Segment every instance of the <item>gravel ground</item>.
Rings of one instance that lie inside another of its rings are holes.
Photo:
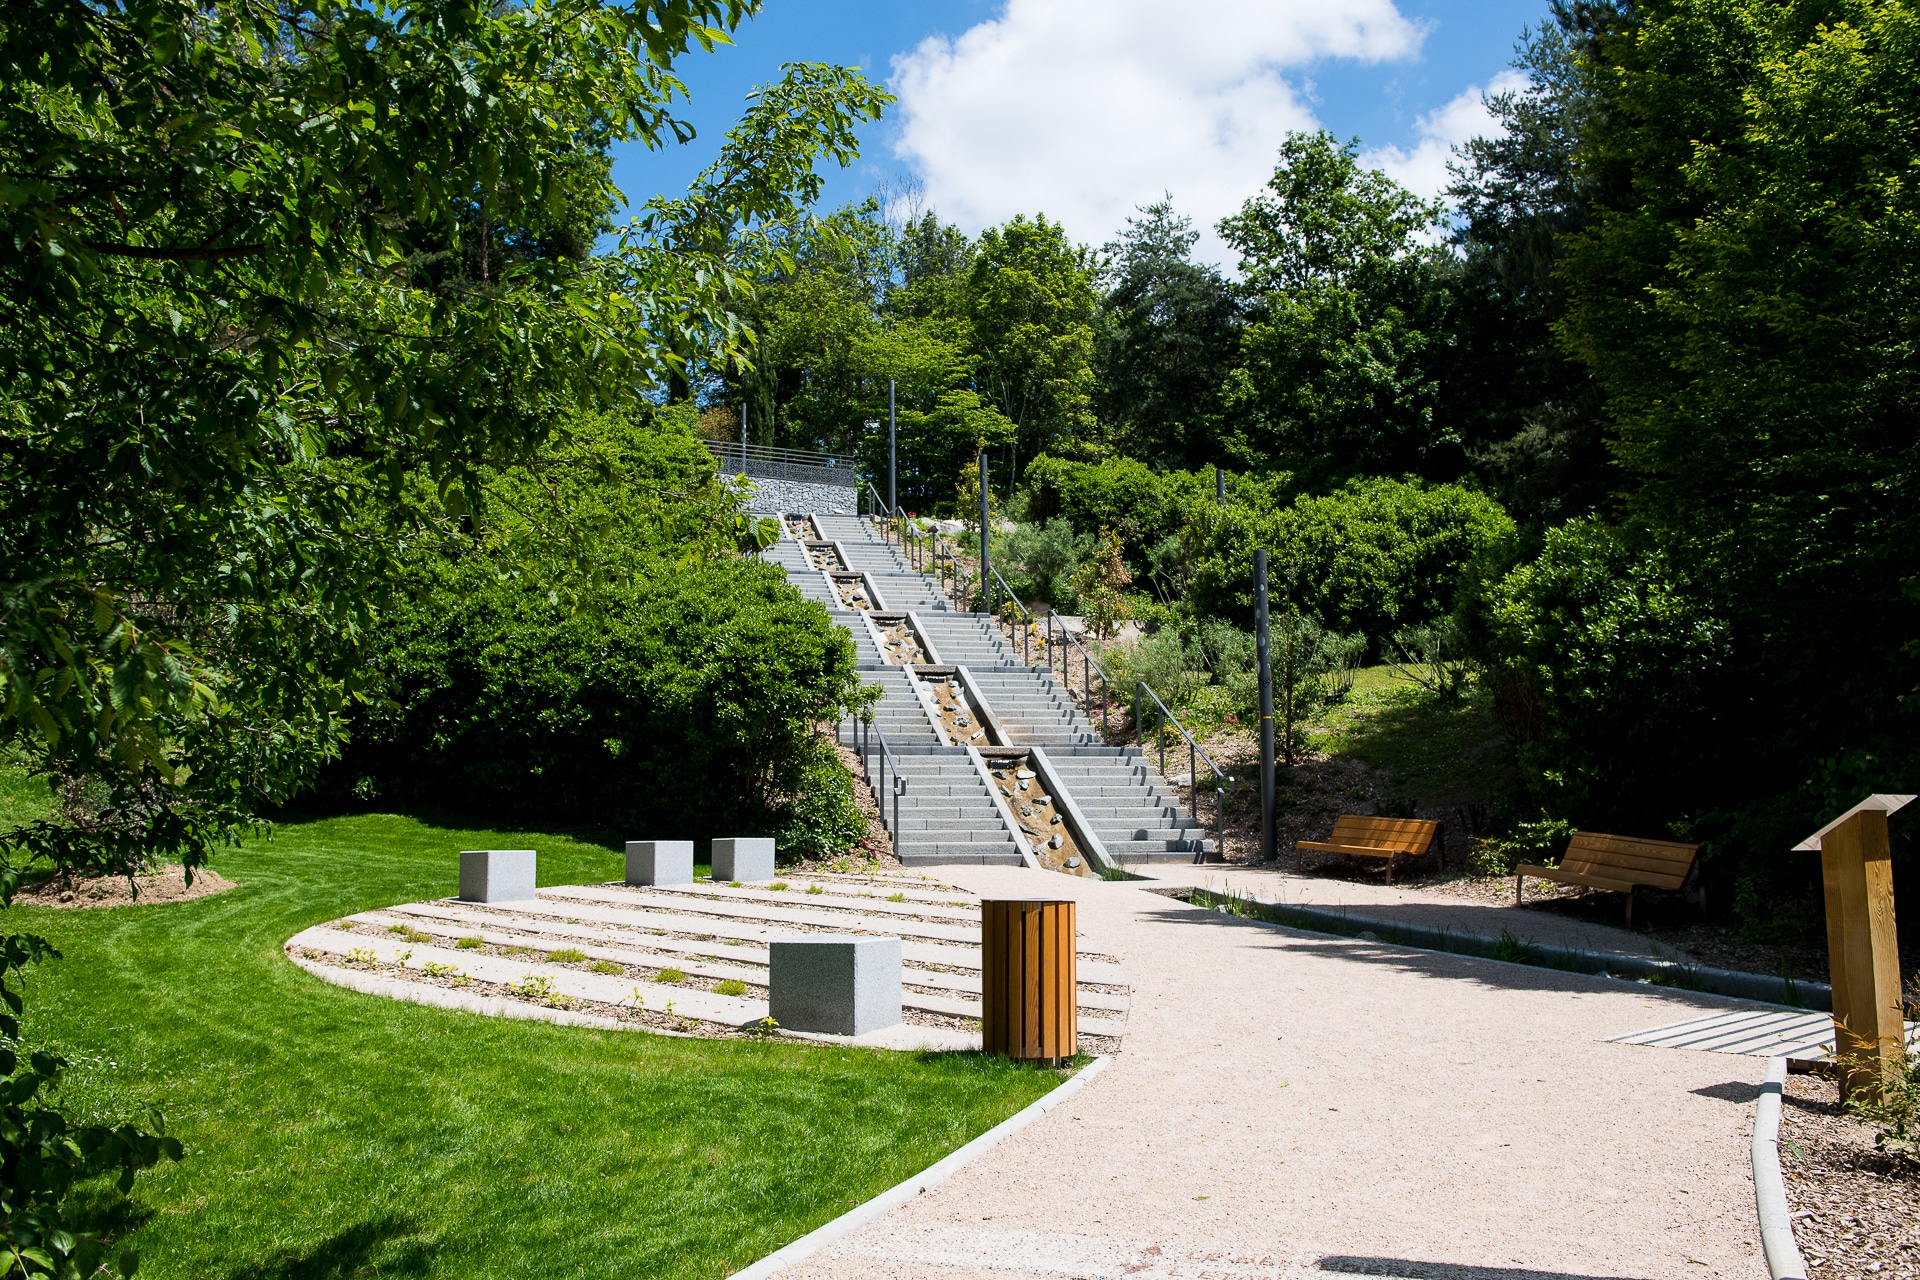
[[[1724,1277],[1764,1280],[1747,1155],[1762,1060],[1605,1043],[1609,1038],[1729,1006],[1716,998],[1285,931],[1192,908],[1130,887],[1006,868],[943,868],[946,880],[986,895],[1076,897],[1084,945],[1119,956],[1133,990],[1125,1052],[1085,1091],[937,1187],[782,1274],[792,1277],[1214,1276],[1237,1280],[1328,1271],[1455,1280]]]
[[[1816,1280],[1882,1280],[1920,1276],[1920,1161],[1875,1150],[1873,1128],[1843,1113],[1834,1082],[1817,1075],[1790,1075],[1786,1085],[1780,1144],[1783,1170],[1796,1240]]]

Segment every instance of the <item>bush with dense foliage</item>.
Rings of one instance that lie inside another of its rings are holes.
[[[389,613],[366,670],[376,697],[354,715],[352,742],[329,779],[334,798],[451,808],[516,820],[603,825],[668,838],[774,832],[785,851],[808,855],[843,850],[865,830],[852,802],[852,780],[815,729],[862,702],[851,641],[820,606],[801,597],[777,568],[738,554],[775,533],[770,523],[741,513],[682,414],[578,418],[527,468],[488,474],[471,537],[428,549],[414,570],[415,597]]]
[[[1270,593],[1276,611],[1291,606],[1343,634],[1362,633],[1375,644],[1395,631],[1449,615],[1462,574],[1486,551],[1513,536],[1515,524],[1495,501],[1472,487],[1373,478],[1353,481],[1326,495],[1301,495],[1289,505],[1266,508],[1235,502],[1213,517],[1194,565],[1190,597],[1199,616],[1226,618],[1247,626],[1253,617],[1253,551],[1268,549]]]
[[[1555,816],[1579,815],[1582,822],[1659,830],[1664,818],[1699,802],[1697,763],[1726,749],[1712,710],[1726,656],[1725,631],[1658,551],[1635,551],[1613,530],[1583,519],[1549,532],[1539,558],[1513,569],[1475,603],[1483,612],[1485,656],[1497,706],[1518,744],[1522,766],[1540,804]]]
[[[734,559],[696,567],[666,563],[630,584],[607,588],[582,607],[556,600],[537,582],[488,581],[484,570],[455,573],[452,589],[399,612],[372,667],[386,696],[359,718],[340,773],[364,799],[499,815],[502,819],[596,824],[658,839],[777,833],[783,852],[822,853],[843,850],[865,830],[852,806],[851,780],[814,728],[841,715],[858,688],[853,645],[820,605],[800,597],[776,567]]]

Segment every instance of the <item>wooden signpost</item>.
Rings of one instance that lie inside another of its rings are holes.
[[[1894,905],[1888,818],[1916,797],[1881,794],[1870,796],[1796,846],[1797,851],[1819,851],[1822,861],[1835,1031],[1835,1057],[1842,1065],[1842,1094],[1876,1097],[1904,1061],[1905,1029]]]

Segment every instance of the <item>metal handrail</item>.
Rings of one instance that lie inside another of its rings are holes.
[[[872,481],[868,481],[865,486],[870,502],[871,509],[870,514],[875,514],[883,516],[890,521],[894,519],[896,514],[879,495]],[[883,541],[885,540],[883,525]]]
[[[1109,677],[1064,623],[1059,623],[1059,631],[1081,654],[1083,665],[1082,688],[1090,704],[1091,688],[1090,674],[1097,674],[1102,682],[1102,709],[1101,722],[1103,743],[1108,733]],[[1052,635],[1058,616],[1049,612],[1047,638],[1048,665],[1051,672],[1054,646]],[[1071,686],[1067,678],[1071,656],[1062,648],[1062,679],[1071,695]]]
[[[1031,634],[1034,624],[1034,615],[1019,599],[996,568],[990,568],[990,572],[1009,602],[1025,617],[1026,627],[1021,639],[1022,665],[1030,665],[1030,648]]]
[[[857,735],[855,749],[860,758],[864,777],[879,807],[881,821],[895,843],[895,853],[898,854],[899,798],[906,793],[907,783],[882,729],[874,724],[870,716],[864,716],[855,721]],[[886,811],[887,783],[887,769],[890,763],[893,770],[893,820],[888,824]],[[868,763],[875,742],[879,748],[879,777],[877,786],[873,773],[873,766]],[[840,723],[836,722],[836,742],[840,740],[839,735]]]
[[[1134,723],[1136,731],[1136,745],[1144,754],[1139,696],[1143,689],[1160,712],[1157,728],[1160,773],[1165,777],[1166,745],[1164,727],[1170,720],[1177,732],[1188,742],[1190,750],[1189,784],[1190,788],[1189,808],[1195,822],[1201,822],[1197,805],[1197,759],[1205,759],[1216,780],[1215,790],[1217,798],[1216,827],[1216,846],[1224,859],[1224,811],[1227,789],[1217,784],[1223,778],[1237,789],[1237,777],[1225,773],[1184,727],[1145,681],[1135,678]]]

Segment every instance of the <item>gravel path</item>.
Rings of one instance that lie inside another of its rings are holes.
[[[1125,886],[1000,868],[945,868],[943,879],[987,896],[1071,895],[1079,899],[1082,945],[1119,957],[1134,989],[1128,1036],[1111,1069],[1076,1097],[926,1194],[782,1273],[789,1277],[1216,1277],[1231,1280],[1326,1271],[1457,1280],[1722,1277],[1763,1280],[1747,1154],[1760,1059],[1608,1044],[1605,1039],[1726,1006],[1717,998],[1291,932],[1203,911]]]

